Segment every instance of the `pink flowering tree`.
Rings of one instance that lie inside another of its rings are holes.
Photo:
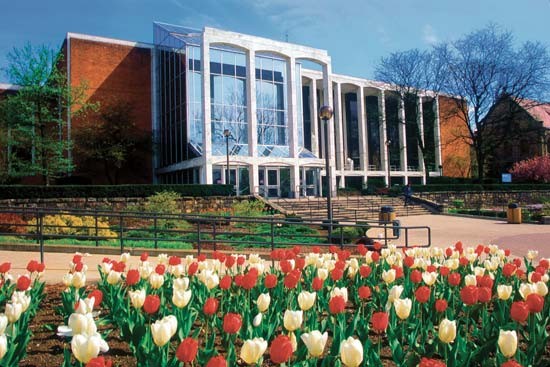
[[[544,182],[545,183],[550,182],[550,156],[538,156],[533,158],[525,160],[515,163],[509,172],[513,175],[514,179],[522,181]]]

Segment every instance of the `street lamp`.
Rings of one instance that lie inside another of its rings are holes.
[[[388,188],[391,188],[391,169],[390,152],[390,148],[391,140],[387,140],[385,143],[387,150],[386,148],[387,156],[387,161],[388,175],[387,173]]]
[[[328,121],[332,118],[333,114],[333,109],[329,106],[321,106],[319,113],[319,117],[324,121],[325,129],[325,164],[327,184],[327,218],[329,223],[328,236],[329,242],[332,237],[332,220],[333,222],[332,203],[331,199],[332,193],[332,186],[331,177],[329,148],[329,134]]]
[[[230,176],[229,157],[229,139],[231,136],[231,132],[229,129],[225,129],[223,132],[223,136],[225,137],[226,141],[226,170],[227,168],[226,175],[226,184],[230,184]]]

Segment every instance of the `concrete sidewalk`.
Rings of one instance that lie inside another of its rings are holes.
[[[475,246],[479,244],[496,244],[503,248],[509,248],[514,256],[524,256],[528,250],[539,250],[539,257],[550,258],[550,226],[531,224],[508,224],[502,221],[467,218],[443,215],[423,215],[398,218],[403,226],[427,226],[431,227],[432,246],[446,247],[460,241],[466,246]],[[45,257],[46,271],[43,278],[49,283],[59,283],[69,267],[73,254],[68,253],[46,252]],[[31,259],[40,260],[40,252],[20,251],[8,251],[0,250],[0,263],[7,261],[12,263],[13,274],[23,274],[27,264]],[[88,283],[99,278],[97,267],[104,257],[119,259],[119,255],[92,254],[84,258],[84,263],[88,265]],[[409,232],[409,244],[416,244],[426,243],[426,231],[413,231]],[[130,258],[128,266],[136,267],[139,261],[139,254]]]

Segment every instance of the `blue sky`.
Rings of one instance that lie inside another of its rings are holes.
[[[434,42],[453,39],[493,22],[513,32],[518,43],[529,40],[541,42],[550,48],[550,30],[547,25],[550,14],[550,0],[464,0],[460,1],[436,0],[228,0],[52,0],[4,0],[0,14],[0,68],[7,66],[6,54],[14,47],[19,47],[28,42],[48,45],[56,49],[60,46],[67,32],[74,32],[137,41],[152,42],[152,21],[159,21],[199,28],[209,26],[281,40],[285,40],[287,34],[290,42],[326,49],[332,57],[333,72],[372,79],[374,68],[381,57],[395,51],[413,48],[427,48]],[[7,79],[2,71],[0,81],[6,83]]]

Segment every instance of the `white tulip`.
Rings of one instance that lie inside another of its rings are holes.
[[[440,323],[438,332],[439,338],[443,343],[452,343],[456,337],[456,321],[451,321],[447,319],[443,319]]]
[[[22,312],[24,312],[27,310],[31,303],[31,297],[28,295],[23,291],[14,291],[11,298],[11,302],[14,303],[18,303],[22,305]]]
[[[72,352],[76,359],[82,363],[88,363],[92,359],[97,357],[100,352],[107,352],[109,348],[106,342],[102,339],[100,335],[96,333],[92,335],[82,334],[78,334],[73,337],[71,343],[71,348]]]
[[[311,293],[306,291],[302,291],[298,296],[298,303],[299,305],[301,310],[306,311],[312,308],[315,302],[317,293],[313,292]]]
[[[138,270],[140,274],[141,279],[148,279],[153,272],[154,272],[154,268],[150,262],[146,261],[144,262],[143,262],[139,265]]]
[[[250,339],[245,341],[241,347],[240,358],[244,360],[248,364],[257,364],[263,355],[267,348],[268,344],[263,338],[256,338]]]
[[[396,273],[395,269],[390,269],[386,271],[383,271],[382,274],[382,278],[384,281],[384,282],[388,284],[394,282],[396,277]]]
[[[0,335],[4,334],[8,323],[8,319],[6,315],[4,314],[0,314]]]
[[[509,358],[513,357],[516,353],[517,347],[517,335],[516,331],[508,331],[500,330],[499,334],[498,343],[499,348],[501,352],[505,357]]]
[[[287,309],[284,314],[284,326],[286,330],[291,331],[291,332],[300,328],[303,321],[303,311],[292,311]]]
[[[310,355],[313,357],[319,357],[323,354],[325,346],[327,342],[328,338],[328,333],[326,332],[322,334],[319,330],[314,330],[313,332],[301,334],[301,338],[306,346]]]
[[[264,293],[259,295],[256,302],[259,312],[264,312],[268,309],[270,304],[271,298],[269,293]]]
[[[111,270],[108,274],[107,279],[107,283],[111,285],[115,285],[121,282],[121,273],[113,270]]]
[[[536,283],[535,284],[536,293],[542,297],[545,297],[548,293],[548,288],[544,281],[540,281]]]
[[[65,287],[70,287],[72,284],[73,274],[69,273],[67,273],[63,275],[62,282],[63,283]]]
[[[253,325],[254,327],[258,327],[261,323],[262,321],[263,315],[262,313],[258,313],[254,318],[253,321]]]
[[[151,325],[151,331],[153,338],[154,343],[158,346],[161,347],[168,343],[175,334],[177,330],[177,320],[175,316],[169,315],[160,320],[157,321]]]
[[[328,269],[324,268],[318,268],[317,271],[317,277],[321,278],[322,280],[326,280],[329,274]]]
[[[128,293],[131,303],[134,308],[139,309],[143,306],[146,297],[146,293],[144,289],[139,289],[141,290],[132,291],[128,291]]]
[[[131,256],[130,253],[126,252],[120,255],[120,261],[124,263],[128,262],[129,261]]]
[[[498,298],[502,300],[507,300],[510,298],[513,289],[512,286],[502,284],[497,286],[497,290]]]
[[[86,274],[83,272],[75,272],[72,276],[71,280],[71,284],[74,288],[79,289],[85,286],[86,280]]]
[[[7,340],[6,335],[2,334],[1,336],[0,334],[0,362],[7,352]]]
[[[13,324],[14,323],[18,321],[23,311],[23,307],[24,306],[19,303],[7,303],[5,307],[5,314],[9,322]]]
[[[394,285],[390,290],[388,294],[388,301],[389,303],[393,303],[395,300],[399,299],[404,289],[404,287],[400,285]]]
[[[477,286],[477,281],[476,276],[472,274],[469,274],[464,277],[465,286]]]
[[[526,283],[522,283],[519,288],[519,292],[523,299],[525,300],[529,294],[536,293],[537,293],[537,286],[534,284]]]
[[[84,314],[90,313],[93,311],[94,305],[94,301],[96,301],[92,298],[87,298],[83,299],[81,298],[77,303],[75,308],[75,312],[77,313]]]
[[[340,346],[340,358],[343,364],[347,367],[358,367],[362,363],[363,359],[363,347],[360,341],[350,336],[349,338],[343,341]]]
[[[183,308],[186,307],[190,300],[192,295],[192,291],[190,290],[185,291],[177,290],[173,290],[172,302],[175,306],[179,308]]]
[[[164,275],[161,275],[155,272],[153,272],[149,277],[149,282],[152,288],[155,289],[160,289],[164,283]]]
[[[396,299],[393,303],[394,308],[397,315],[401,320],[404,320],[408,318],[410,314],[412,306],[412,302],[410,298],[407,298],[403,299]]]
[[[531,261],[535,259],[538,255],[538,251],[534,250],[529,250],[527,253],[527,259]]]
[[[185,277],[181,278],[177,278],[173,280],[173,289],[176,290],[185,291],[188,289],[189,285],[189,278]]]
[[[58,327],[58,335],[63,336],[71,336],[81,334],[93,335],[97,333],[97,327],[91,313],[86,314],[72,313],[69,318],[67,326],[63,325]]]
[[[423,272],[422,274],[422,278],[424,282],[427,286],[431,286],[436,282],[438,275],[438,273],[434,272]]]

